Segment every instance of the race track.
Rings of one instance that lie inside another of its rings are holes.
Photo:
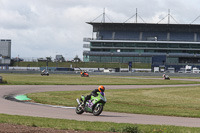
[[[74,109],[70,108],[69,109],[65,108],[58,108],[47,106],[38,105],[25,103],[21,102],[18,102],[7,100],[3,97],[10,95],[16,95],[37,92],[55,91],[88,90],[92,90],[98,87],[96,86],[98,85],[1,85],[0,88],[0,113],[14,115],[21,115],[28,116],[43,117],[54,118],[67,119],[83,121],[101,121],[121,123],[144,124],[167,125],[183,126],[192,127],[200,127],[200,119],[198,118],[171,117],[169,116],[158,116],[150,115],[132,114],[122,113],[106,112],[104,110],[100,116],[93,116],[93,115],[89,113],[85,113],[81,115],[76,114]],[[195,84],[197,85],[105,85],[106,89],[125,89],[129,88],[133,89],[140,88],[167,87],[180,86],[193,86],[200,85],[200,84]]]

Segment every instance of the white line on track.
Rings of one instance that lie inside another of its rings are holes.
[[[70,109],[75,109],[77,107],[71,107],[63,106],[51,105],[38,103],[27,102],[23,102],[25,103],[38,105],[52,107],[57,108]]]

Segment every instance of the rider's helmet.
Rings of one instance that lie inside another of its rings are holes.
[[[102,85],[101,84],[98,88],[98,89],[100,92],[104,92],[105,91],[105,87]]]
[[[163,74],[163,78],[164,77],[167,75]]]

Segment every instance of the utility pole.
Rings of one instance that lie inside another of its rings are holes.
[[[17,58],[18,65],[19,67],[19,53],[18,55],[18,60]]]

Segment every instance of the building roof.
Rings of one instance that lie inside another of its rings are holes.
[[[169,24],[145,23],[110,23],[92,22],[86,22],[89,24],[93,26],[93,31],[96,32],[102,30],[109,30],[129,31],[149,31],[170,32],[200,32],[200,25],[198,24]]]

